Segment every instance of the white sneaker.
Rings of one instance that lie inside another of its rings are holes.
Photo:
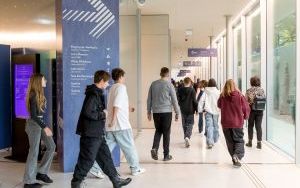
[[[147,171],[143,168],[140,168],[140,169],[134,172],[132,172],[132,175],[135,176],[142,174]]]
[[[91,174],[100,179],[104,179],[105,178],[104,174],[100,171],[96,172],[94,171],[90,171]]]
[[[187,148],[190,147],[190,140],[187,136],[185,139],[185,145]]]

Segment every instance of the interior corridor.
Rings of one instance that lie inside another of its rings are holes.
[[[255,148],[246,148],[245,158],[243,160],[242,168],[237,169],[232,166],[231,159],[228,153],[225,145],[225,141],[221,132],[221,139],[212,150],[206,150],[205,137],[197,132],[197,128],[195,124],[190,148],[184,148],[183,135],[180,121],[172,124],[171,142],[170,149],[174,159],[169,162],[162,162],[162,148],[159,152],[159,160],[155,161],[151,159],[150,152],[154,133],[154,129],[145,129],[140,133],[136,139],[136,145],[139,153],[141,164],[147,171],[143,174],[133,178],[133,182],[126,187],[131,188],[147,188],[170,187],[182,187],[195,188],[199,187],[212,188],[222,188],[241,187],[245,188],[260,187],[268,187],[272,188],[281,187],[298,187],[300,184],[300,169],[295,165],[291,159],[280,151],[265,143],[264,143],[262,151]],[[24,170],[24,163],[18,163],[1,159],[0,166],[0,188],[7,188],[22,187],[22,178]],[[54,183],[45,187],[52,188],[61,188],[70,187],[70,181],[73,173],[63,173],[59,171],[57,162],[54,162],[50,177],[54,178]],[[110,181],[106,178],[102,180],[90,177],[86,178],[86,186],[91,188],[96,187],[111,187]],[[121,163],[120,172],[122,176],[130,176],[130,171],[124,158]],[[2,152],[1,156],[7,155],[7,152]]]

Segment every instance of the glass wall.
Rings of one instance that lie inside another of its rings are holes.
[[[251,77],[256,76],[261,77],[261,17],[259,8],[252,13],[250,13],[250,15],[246,17],[246,26],[247,46],[247,83],[248,87],[250,86],[249,81]]]
[[[272,0],[268,2],[268,21],[270,22],[267,33],[271,35],[268,42],[269,45],[268,50],[272,50],[271,61],[268,61],[268,67],[269,71],[268,82],[269,101],[268,108],[267,131],[267,140],[291,155],[295,157],[295,119],[296,73],[296,0]]]
[[[242,36],[241,27],[239,24],[234,30],[234,70],[236,70],[236,72],[234,73],[236,76],[238,86],[241,91],[242,91]]]

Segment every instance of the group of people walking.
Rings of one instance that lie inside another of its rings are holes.
[[[235,84],[233,80],[228,80],[220,93],[215,80],[211,78],[208,82],[204,80],[198,83],[196,90],[192,87],[192,80],[188,77],[184,79],[184,86],[176,89],[169,80],[169,68],[163,67],[160,73],[161,79],[153,81],[149,89],[147,103],[147,116],[149,121],[154,120],[155,132],[151,152],[151,156],[154,160],[158,160],[158,153],[161,137],[163,137],[163,160],[168,161],[173,159],[169,149],[173,109],[175,110],[175,121],[178,121],[180,113],[181,114],[185,146],[190,147],[195,114],[199,115],[198,128],[199,133],[202,133],[205,121],[205,132],[207,148],[211,150],[219,138],[219,117],[221,113],[221,123],[229,152],[235,166],[241,166],[240,161],[244,155],[243,125],[245,120],[249,118],[248,123],[248,147],[252,147],[253,129],[255,125],[257,132],[257,148],[261,149],[262,134],[261,127],[263,112],[262,101],[258,106],[256,102],[259,97],[261,102],[265,96],[258,77],[251,78],[251,87],[244,97]],[[119,68],[114,68],[111,73],[101,70],[94,73],[94,84],[87,86],[85,93],[85,97],[77,125],[76,134],[80,135],[80,151],[71,183],[72,188],[82,188],[83,181],[89,172],[100,178],[104,177],[103,173],[108,176],[114,188],[118,188],[127,185],[131,182],[131,178],[122,179],[113,164],[111,153],[117,144],[123,152],[133,176],[144,173],[145,169],[140,166],[139,159],[134,142],[131,125],[129,119],[129,112],[134,112],[134,108],[130,107],[125,82],[125,71]],[[24,188],[32,188],[43,187],[38,181],[46,183],[54,183],[48,174],[55,151],[55,144],[52,137],[52,130],[43,122],[43,116],[46,106],[46,100],[43,89],[47,82],[44,76],[40,74],[34,74],[30,79],[26,101],[27,108],[30,113],[30,117],[27,121],[26,128],[30,146],[25,168],[24,183]],[[37,164],[40,139],[46,145],[46,150],[39,166]],[[109,91],[107,106],[105,102],[104,90],[108,87],[111,76],[114,82]]]
[[[112,183],[114,188],[119,188],[128,184],[131,182],[131,178],[122,179],[114,166],[111,154],[116,145],[119,145],[126,158],[133,176],[144,173],[145,169],[141,168],[136,148],[135,148],[131,125],[129,119],[129,112],[133,112],[135,109],[129,106],[127,91],[125,84],[125,71],[119,68],[112,69],[111,76],[108,72],[101,70],[94,73],[94,84],[87,86],[85,93],[85,97],[77,125],[76,134],[80,135],[80,150],[77,162],[71,183],[71,188],[79,188],[83,186],[83,181],[89,172],[99,178],[103,178],[102,172],[107,175]],[[46,85],[46,80],[44,76],[40,74],[34,74],[30,80],[27,95],[27,107],[31,117],[27,121],[26,130],[29,140],[30,148],[26,163],[24,179],[24,188],[37,188],[43,186],[38,181],[46,183],[53,183],[53,180],[47,175],[49,171],[55,150],[55,145],[52,136],[52,130],[43,122],[43,115],[46,105],[46,101],[43,89]],[[39,167],[37,165],[39,146],[41,138],[45,144],[47,149]],[[104,90],[109,86],[109,81],[112,76],[114,83],[109,91],[108,98],[108,105],[105,104]]]
[[[257,133],[257,148],[262,149],[262,130],[261,126],[266,100],[264,91],[261,87],[259,78],[255,76],[250,79],[251,88],[247,90],[245,97],[232,79],[227,80],[222,90],[218,90],[216,81],[212,77],[209,81],[203,80],[199,80],[193,86],[191,78],[187,77],[178,84],[173,81],[169,82],[169,69],[165,67],[161,69],[161,79],[153,82],[150,87],[148,94],[147,107],[148,115],[148,119],[151,120],[151,114],[153,115],[154,123],[156,128],[154,137],[153,146],[151,152],[151,156],[154,160],[158,160],[158,152],[160,139],[163,135],[164,158],[162,160],[167,161],[172,159],[169,149],[171,124],[172,122],[172,108],[174,108],[176,122],[180,113],[181,115],[185,147],[189,148],[191,144],[191,139],[194,122],[195,114],[199,116],[198,125],[199,134],[203,132],[204,123],[205,125],[204,134],[206,138],[207,149],[212,149],[219,139],[219,116],[221,116],[221,123],[228,150],[232,158],[233,164],[236,168],[241,166],[240,160],[244,157],[244,135],[243,128],[245,120],[248,120],[248,142],[245,146],[252,147],[253,131],[254,125]]]

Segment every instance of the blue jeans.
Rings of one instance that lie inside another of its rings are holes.
[[[109,148],[111,152],[112,152],[116,145],[118,144],[124,155],[129,165],[132,172],[136,172],[140,169],[139,160],[136,148],[134,142],[132,131],[131,129],[125,129],[127,130],[114,131],[110,131],[106,133],[106,141]],[[101,169],[97,163],[95,162],[91,170],[96,171],[101,171]]]
[[[203,129],[203,113],[199,113],[199,117],[198,126],[199,133],[202,133]]]
[[[205,115],[206,125],[206,134],[207,132],[206,137],[207,145],[212,145],[218,141],[219,137],[219,128],[218,121],[219,115],[214,115],[210,113],[207,112]]]

